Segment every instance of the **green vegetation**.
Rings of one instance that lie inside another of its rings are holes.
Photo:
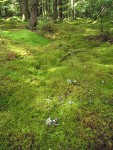
[[[10,39],[15,41],[28,43],[32,45],[39,45],[37,44],[41,45],[39,44],[44,45],[45,45],[49,43],[49,40],[46,39],[38,35],[37,34],[30,31],[24,30],[20,31],[16,31],[18,32],[14,31],[1,31],[0,36],[4,37],[8,37]]]
[[[45,33],[43,29],[43,36],[39,35],[38,33],[25,30],[25,24],[16,22],[12,30],[12,24],[4,21],[4,25],[1,21],[0,42],[0,105],[1,111],[0,115],[1,135],[2,138],[1,143],[1,150],[59,150],[112,150],[113,148],[113,71],[113,44],[107,40],[103,41],[100,37],[99,39],[91,38],[91,35],[94,36],[100,35],[98,28],[99,21],[95,22],[87,19],[77,19],[76,21],[57,24],[51,27],[53,31],[55,27],[55,32],[50,30],[49,25],[42,27],[41,23],[39,34],[42,32],[41,28],[45,29]],[[53,119],[58,119],[58,126],[47,126],[46,121],[49,117]],[[107,26],[105,26],[106,31],[112,31],[112,24],[106,22]],[[48,39],[44,37],[51,37],[53,38],[48,40]]]

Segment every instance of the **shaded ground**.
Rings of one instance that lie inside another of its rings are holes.
[[[1,111],[0,115],[1,125],[1,149],[4,150],[39,150],[61,150],[112,150],[113,148],[113,72],[113,46],[109,41],[101,42],[98,40],[89,40],[85,39],[86,36],[99,34],[97,29],[99,24],[83,20],[77,20],[76,22],[57,24],[56,27],[55,32],[49,33],[46,29],[45,36],[47,37],[51,37],[55,39],[54,41],[48,40],[45,38],[29,31],[17,29],[18,23],[11,30],[11,23],[1,24],[0,41],[0,92]],[[46,120],[49,117],[54,118],[58,118],[58,122],[59,126],[46,126]],[[67,56],[63,61],[60,60],[70,53],[74,54]],[[6,25],[7,29],[4,29]],[[77,51],[79,53],[73,53]]]
[[[109,33],[102,33],[98,35],[91,35],[85,38],[89,41],[94,41],[107,42],[111,42],[109,43],[113,44],[113,35]]]

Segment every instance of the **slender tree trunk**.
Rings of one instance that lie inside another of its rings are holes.
[[[23,11],[22,17],[23,21],[28,21],[30,16],[30,14],[28,8],[28,0],[22,0],[22,5],[23,3],[22,10],[23,8],[22,12]]]
[[[0,18],[1,16],[1,7],[2,7],[0,3]]]
[[[53,0],[53,20],[56,21],[58,17],[57,6],[57,0]]]
[[[8,9],[9,8],[5,7],[5,17],[8,17]]]
[[[51,13],[51,9],[50,0],[48,0],[48,13]]]
[[[62,10],[63,12],[62,7],[62,0],[59,0],[59,19],[62,20],[63,18],[63,17]]]
[[[42,9],[42,4],[41,2],[39,6],[39,2],[38,4],[39,8],[38,9],[38,14],[39,16],[43,14],[43,9],[42,11],[43,7]]]
[[[75,16],[74,11],[74,0],[72,0],[70,1],[71,7],[71,19],[73,20]]]
[[[30,12],[30,16],[29,25],[29,29],[33,31],[34,30],[36,29],[37,23],[38,9],[38,4],[37,0],[30,0],[31,7]]]
[[[19,0],[20,12],[21,17],[22,15],[22,11],[23,13],[22,8],[22,0]]]
[[[68,0],[68,8],[67,12],[68,16],[67,17],[69,21],[71,17],[71,0]]]
[[[46,0],[45,7],[45,12],[46,20],[48,20],[48,16],[49,6],[49,2],[50,1]]]
[[[20,8],[21,15],[22,17],[22,21],[28,21],[30,16],[28,5],[28,0],[19,0]]]
[[[0,17],[2,17],[2,13],[1,6],[0,7]]]
[[[42,12],[43,18],[47,20],[48,14],[48,0],[42,1],[42,5],[41,3],[42,7]]]
[[[42,11],[43,19],[45,16],[45,4],[43,0],[42,2]]]
[[[100,21],[101,19],[100,24],[100,29],[102,33],[103,31],[103,16],[104,6],[102,5],[100,9]]]

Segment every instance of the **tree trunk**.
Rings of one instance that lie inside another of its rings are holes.
[[[19,4],[20,8],[19,7],[20,11],[20,15],[22,16],[22,11],[23,13],[22,8],[22,0],[19,0]]]
[[[39,4],[38,2],[38,7],[39,5],[38,10],[38,14],[39,16],[43,14],[43,12],[42,3]]]
[[[50,1],[46,0],[45,7],[45,12],[46,20],[48,20],[48,10],[49,2]]]
[[[38,11],[38,4],[37,0],[30,0],[31,7],[30,12],[30,14],[29,27],[30,30],[35,30],[37,25],[37,21]]]
[[[50,0],[48,0],[48,13],[52,13],[51,12]]]
[[[62,0],[59,0],[59,19],[62,20],[63,19],[62,8]]]
[[[0,17],[2,17],[2,13],[1,8],[0,6]]]
[[[72,0],[70,1],[71,7],[71,20],[73,20],[75,16],[74,12],[75,14],[74,9],[74,0]]]
[[[20,5],[20,9],[22,17],[22,21],[28,21],[30,16],[29,10],[28,7],[28,0],[19,0]]]
[[[43,0],[42,2],[42,11],[43,19],[45,16],[45,4]]]
[[[53,0],[53,20],[56,21],[58,17],[57,6],[57,0]]]
[[[0,3],[0,17],[2,17],[2,7]]]
[[[5,10],[5,16],[7,19],[8,15],[8,8],[6,6],[4,10]]]
[[[100,9],[100,21],[101,19],[100,24],[100,29],[102,33],[103,31],[103,13],[102,15],[104,8],[103,4]]]

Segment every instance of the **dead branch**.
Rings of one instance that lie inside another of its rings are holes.
[[[78,50],[80,51],[76,51],[69,53],[62,58],[61,61],[61,62],[65,60],[68,56],[73,56],[71,55],[77,54],[81,52],[86,52],[88,51],[84,51]]]

